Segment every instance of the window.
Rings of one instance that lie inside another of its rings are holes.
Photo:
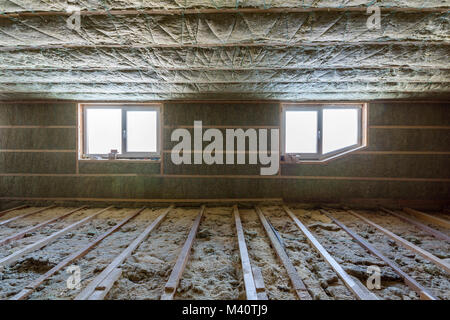
[[[159,157],[160,153],[160,108],[154,105],[150,106],[90,105],[82,105],[82,113],[83,129],[82,150],[83,158],[100,159],[104,159],[109,158],[110,154],[117,152],[117,158],[122,159],[133,159]]]
[[[352,105],[283,105],[283,146],[282,144],[284,159],[291,159],[313,161],[323,161],[361,148],[366,145],[366,134],[365,129],[366,107],[364,104]]]

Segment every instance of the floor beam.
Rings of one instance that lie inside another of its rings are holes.
[[[23,238],[25,235],[41,228],[55,222],[65,218],[72,214],[81,210],[87,208],[87,206],[83,206],[76,209],[70,211],[58,217],[50,219],[34,226],[32,226],[24,230],[10,236],[4,239],[0,240],[0,246],[5,245],[13,241],[19,240]]]
[[[92,280],[86,288],[79,293],[75,300],[101,300],[107,295],[112,286],[119,277],[117,277],[119,272],[117,271],[122,263],[139,247],[142,242],[146,240],[152,231],[158,227],[165,218],[174,208],[173,204],[167,209],[152,222],[134,241],[111,262],[96,278]],[[112,282],[111,287],[109,284]]]
[[[423,220],[436,225],[441,226],[445,228],[450,229],[450,222],[445,220],[420,211],[409,208],[403,208],[403,211],[408,214],[413,215]]]
[[[381,208],[381,210],[394,216],[413,225],[419,229],[433,236],[438,239],[450,242],[450,237],[447,235],[424,224],[416,220],[417,219],[407,217],[394,211],[389,210],[384,208]]]
[[[304,234],[308,241],[320,255],[330,266],[336,273],[343,282],[347,288],[351,291],[356,298],[360,300],[379,300],[378,297],[367,289],[363,290],[339,264],[328,252],[320,243],[304,224],[300,221],[290,209],[286,205],[282,205],[284,210],[294,222],[301,231]]]
[[[13,211],[21,209],[28,207],[28,205],[22,205],[17,207],[16,207],[2,211],[0,213],[0,217],[1,217],[6,214]]]
[[[290,279],[294,289],[297,295],[300,300],[313,300],[302,280],[298,274],[295,268],[287,254],[281,245],[279,241],[262,211],[257,205],[255,209],[265,230],[278,257],[284,266]]]
[[[145,206],[130,215],[123,220],[118,224],[111,228],[107,231],[88,244],[59,263],[54,267],[48,271],[43,275],[28,285],[20,292],[9,300],[24,300],[30,295],[42,284],[49,278],[56,273],[74,261],[79,259],[83,257],[87,254],[94,248],[102,241],[109,236],[117,231],[132,219],[138,215],[145,210]]]
[[[258,300],[257,292],[254,277],[250,260],[245,240],[245,238],[238,208],[236,205],[233,208],[233,212],[238,240],[239,249],[242,268],[244,283],[246,294],[247,300]]]
[[[190,232],[186,241],[176,262],[169,278],[164,288],[164,291],[161,297],[161,300],[173,300],[175,294],[185,268],[189,258],[191,249],[194,241],[202,218],[205,210],[205,206],[203,205],[192,226]]]
[[[419,247],[397,235],[375,223],[367,218],[351,210],[347,210],[347,212],[356,217],[360,219],[374,228],[383,233],[390,238],[400,245],[414,252],[415,253],[421,255],[425,259],[434,263],[439,266],[443,269],[448,273],[450,273],[450,265],[443,260],[439,258],[427,251]]]
[[[17,261],[23,256],[28,253],[38,250],[52,242],[56,240],[63,235],[94,219],[97,216],[114,207],[112,206],[101,210],[79,221],[74,223],[59,231],[25,247],[16,251],[10,255],[0,259],[0,267],[9,265]]]
[[[52,206],[49,206],[27,213],[14,217],[11,218],[0,222],[0,226],[2,226],[10,223],[27,217],[44,211],[52,208],[57,207],[54,205],[50,205]]]
[[[403,279],[405,284],[413,290],[419,294],[420,299],[425,300],[438,300],[438,298],[434,297],[432,293],[417,282],[414,279],[404,272],[401,269],[397,264],[388,258],[378,250],[365,240],[328,212],[322,209],[320,212],[332,220],[336,224],[356,241],[360,246],[374,255],[387,264],[391,268]]]

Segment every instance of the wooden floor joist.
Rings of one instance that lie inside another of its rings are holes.
[[[419,294],[420,299],[425,300],[438,300],[429,290],[425,288],[421,285],[413,278],[407,274],[394,262],[388,258],[378,250],[365,240],[328,212],[324,210],[319,210],[329,218],[337,225],[355,240],[360,246],[374,255],[384,262],[391,268],[403,279],[405,284],[413,290]]]
[[[244,233],[240,217],[239,211],[236,205],[233,208],[233,212],[238,240],[239,249],[242,268],[244,283],[246,294],[247,300],[258,300],[258,297],[254,277],[250,260],[248,254]]]
[[[404,212],[417,217],[418,218],[429,223],[431,223],[445,228],[450,229],[450,222],[440,218],[431,215],[420,211],[409,208],[403,208]]]
[[[19,216],[13,217],[11,218],[0,222],[0,226],[2,226],[10,223],[17,220],[22,219],[29,216],[39,213],[52,208],[56,207],[55,205],[51,205],[28,213],[23,214]]]
[[[4,239],[0,239],[0,246],[5,245],[13,241],[21,239],[27,234],[57,221],[65,218],[74,213],[86,208],[86,206],[83,206],[76,209],[70,211],[58,217],[50,219],[34,226],[32,226],[24,230],[10,236]]]
[[[360,219],[374,228],[383,233],[390,238],[400,245],[420,255],[424,258],[434,263],[439,266],[443,269],[448,273],[450,273],[450,265],[443,260],[439,258],[427,251],[419,247],[397,235],[388,230],[373,222],[367,218],[351,210],[345,211],[356,217]]]
[[[95,217],[114,207],[112,206],[101,210],[81,220],[76,222],[57,232],[25,247],[16,251],[10,255],[0,259],[0,267],[9,265],[18,260],[23,256],[28,253],[38,250],[48,244],[56,240],[63,235],[94,219]]]
[[[5,210],[0,212],[0,217],[1,217],[6,214],[13,211],[21,209],[28,207],[28,205],[22,205],[17,207],[16,207]]]
[[[450,236],[447,235],[424,224],[417,220],[413,218],[407,217],[394,211],[389,210],[385,208],[381,208],[381,210],[394,216],[413,225],[419,229],[433,236],[438,239],[450,242]]]
[[[265,287],[263,276],[260,268],[255,266],[252,269],[257,295],[258,300],[268,300],[268,298]]]
[[[50,277],[60,270],[74,261],[80,259],[88,253],[94,248],[102,241],[106,238],[120,229],[125,224],[145,210],[145,206],[130,215],[116,225],[76,252],[72,254],[59,263],[54,267],[48,271],[43,275],[28,285],[21,291],[17,295],[13,296],[10,300],[24,300],[30,295],[42,284]]]
[[[295,215],[286,205],[283,205],[283,209],[290,217],[305,236],[309,242],[336,273],[343,282],[348,289],[352,292],[357,299],[362,300],[378,300],[378,297],[367,289],[365,290],[355,282],[339,264],[328,252],[320,243],[309,230]]]
[[[300,300],[312,300],[312,298],[294,266],[291,261],[269,224],[261,209],[256,205],[255,209],[267,234],[276,253],[278,257],[284,266],[290,279],[294,289],[296,293]]]
[[[76,300],[100,300],[104,298],[120,276],[121,272],[117,271],[122,263],[139,247],[142,242],[146,240],[152,231],[158,227],[170,211],[175,207],[172,205],[161,214],[123,251],[118,256],[94,279],[90,282],[88,286],[81,291],[75,299]]]
[[[203,205],[200,210],[200,211],[191,228],[190,232],[184,245],[180,253],[167,282],[164,288],[164,291],[161,297],[161,300],[173,300],[175,294],[180,280],[189,258],[191,249],[194,241],[202,218],[205,210],[205,206]]]

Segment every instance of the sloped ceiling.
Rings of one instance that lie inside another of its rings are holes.
[[[178,0],[151,1],[143,0],[64,0],[0,0],[0,100],[35,99],[107,100],[237,99],[314,100],[361,100],[407,98],[448,98],[450,94],[450,0],[411,1],[313,0],[296,1],[264,0],[233,1],[221,0],[200,1]],[[367,29],[368,5],[375,5],[381,8],[381,29]],[[80,10],[80,29],[68,28],[67,21],[73,15],[74,6]]]

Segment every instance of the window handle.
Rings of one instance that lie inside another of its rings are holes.
[[[321,137],[321,130],[318,130],[318,138],[320,141]]]
[[[126,138],[127,137],[126,130],[123,130],[123,138]]]

